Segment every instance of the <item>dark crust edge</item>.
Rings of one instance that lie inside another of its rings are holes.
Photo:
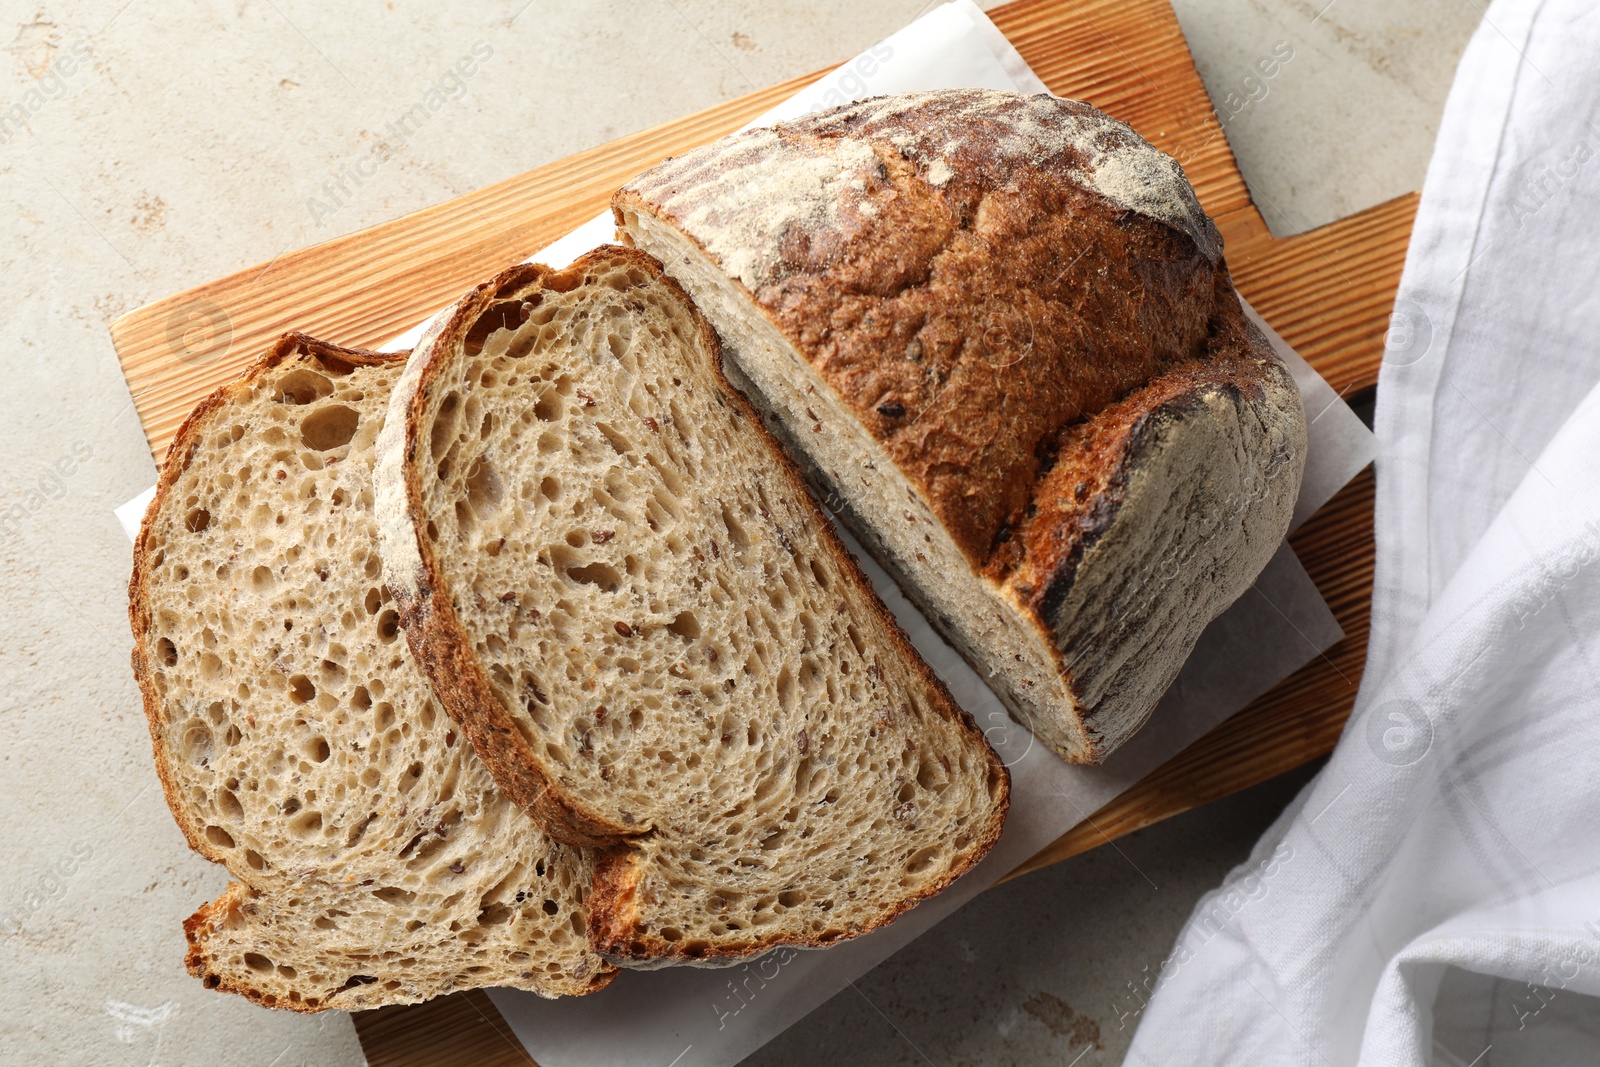
[[[189,815],[178,784],[168,772],[159,728],[164,719],[164,702],[156,691],[150,667],[148,641],[152,622],[149,598],[151,575],[150,553],[153,521],[169,503],[172,486],[193,461],[214,416],[234,397],[253,386],[266,372],[303,353],[321,361],[326,358],[356,366],[379,366],[404,361],[409,352],[381,353],[335,345],[294,331],[282,335],[267,353],[245,369],[241,374],[200,401],[182,424],[172,442],[159,475],[156,494],[147,507],[133,548],[128,611],[133,640],[131,663],[151,736],[153,757],[169,807],[190,848],[212,862],[225,864],[224,854],[210,846]]]
[[[1220,393],[1231,398],[1236,406],[1247,399],[1257,405],[1267,402],[1258,377],[1251,375],[1215,373],[1194,386],[1159,400],[1137,415],[1122,437],[1107,480],[1107,487],[1094,502],[1090,522],[1058,558],[1044,565],[1048,577],[1037,593],[1023,603],[1031,618],[1046,627],[1074,586],[1083,555],[1119,523],[1129,481],[1141,465],[1149,445],[1162,430],[1180,425],[1203,406],[1204,398]]]

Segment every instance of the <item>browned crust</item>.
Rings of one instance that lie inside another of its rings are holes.
[[[1083,554],[1117,523],[1130,478],[1142,461],[1146,446],[1161,425],[1183,419],[1204,407],[1204,398],[1217,392],[1232,394],[1243,405],[1260,408],[1268,402],[1264,386],[1269,374],[1287,374],[1263,338],[1252,332],[1225,275],[1216,279],[1219,292],[1208,345],[1199,357],[1176,366],[1084,420],[1066,425],[1052,445],[1027,512],[1015,512],[999,532],[981,573],[1006,591],[1012,603],[1041,636],[1075,693],[1077,689],[1055,636],[1052,622],[1070,590]],[[1095,762],[1108,753],[1097,749],[1091,713],[1082,720]]]
[[[236,909],[242,906],[249,889],[243,883],[233,882],[216,901],[202,906],[182,923],[186,940],[185,966],[189,973],[200,980],[205,988],[241,996],[262,1007],[287,1009],[308,1014],[320,1012],[328,1006],[319,999],[294,998],[284,1002],[256,987],[233,982],[225,975],[211,969],[205,943],[212,934],[227,922]]]
[[[589,899],[591,941],[602,956],[615,962],[701,962],[664,941],[652,938],[642,952],[600,947],[633,942],[638,917],[636,852],[615,847],[653,830],[614,824],[565,795],[537,769],[534,755],[487,680],[453,607],[437,554],[412,523],[424,572],[415,604],[407,607],[396,589],[409,642],[441,702],[463,729],[504,793],[540,819],[550,836],[569,845],[602,846]],[[747,398],[727,381],[720,362],[721,340],[681,286],[647,252],[605,245],[582,256],[561,272],[537,263],[512,267],[469,292],[440,327],[433,351],[447,353],[491,305],[522,297],[535,288],[571,289],[594,266],[609,262],[634,264],[661,281],[692,311],[719,385],[767,450],[773,470],[780,473],[820,533],[821,547],[838,561],[842,578],[855,586],[883,624],[896,655],[910,663],[930,695],[930,704],[939,715],[960,722],[998,784],[990,818],[968,851],[968,862],[938,884],[902,901],[897,909],[855,932],[875,929],[934,893],[982,859],[1000,836],[1010,799],[1010,775],[968,712],[956,703],[941,679],[925,663],[809,493],[799,469],[771,436]],[[423,366],[414,392],[405,400],[405,493],[410,515],[422,515],[420,473],[413,459],[429,390],[442,372],[442,359],[435,357]],[[786,944],[820,948],[822,944],[802,939],[766,939],[720,949],[715,958],[742,957]]]
[[[169,807],[191,849],[213,862],[224,863],[225,856],[206,840],[200,828],[193,821],[179,791],[179,785],[168,772],[161,727],[165,720],[165,706],[156,688],[149,664],[149,635],[152,621],[149,603],[150,543],[154,521],[168,504],[172,485],[191,464],[214,415],[232,398],[251,388],[263,374],[302,352],[320,360],[359,366],[377,366],[405,361],[409,352],[382,353],[342,347],[294,331],[282,335],[268,352],[234,379],[199,402],[177,432],[160,473],[155,495],[145,513],[133,549],[133,563],[129,586],[129,616],[133,639],[131,661],[151,736],[154,760]]]

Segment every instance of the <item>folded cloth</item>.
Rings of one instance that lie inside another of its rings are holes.
[[[1600,10],[1589,0],[1495,0],[1466,52],[1451,92],[1421,200],[1377,389],[1377,562],[1370,652],[1354,713],[1331,759],[1222,887],[1202,899],[1159,973],[1129,1054],[1128,1064],[1466,1065],[1600,1063],[1600,951],[1600,387],[1600,66]]]

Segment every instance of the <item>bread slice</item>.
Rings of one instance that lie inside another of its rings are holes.
[[[660,258],[719,330],[730,378],[756,402],[825,498],[1025,725],[1068,761],[1100,762],[1145,722],[1207,624],[1247,589],[1283,539],[1298,491],[1305,451],[1305,418],[1291,377],[1243,314],[1221,255],[1221,241],[1177,164],[1121,123],[1073,100],[979,90],[955,90],[881,98],[727,138],[659,165],[620,189],[612,201],[623,238]]]
[[[418,1001],[460,988],[509,985],[550,996],[584,994],[604,986],[616,973],[588,948],[585,899],[593,871],[591,854],[552,842],[526,814],[506,800],[432,696],[400,637],[377,549],[371,482],[373,447],[405,355],[356,352],[290,333],[236,381],[203,400],[178,433],[136,543],[130,597],[134,667],[152,734],[156,765],[175,819],[195,851],[226,866],[237,882],[186,922],[188,968],[206,984],[264,1004],[308,1012]]]
[[[869,931],[948,884],[985,854],[999,834],[1010,794],[1007,770],[908,643],[746,402],[720,375],[716,335],[655,260],[634,250],[601,248],[562,271],[519,265],[472,291],[420,342],[392,399],[376,472],[383,556],[408,638],[438,691],[506,792],[569,842],[605,844],[590,899],[592,943],[608,958],[633,966],[727,962],[780,945],[821,946]]]

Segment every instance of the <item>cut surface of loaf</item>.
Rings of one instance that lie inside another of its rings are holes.
[[[480,986],[515,986],[549,996],[586,993],[604,986],[616,973],[588,947],[585,898],[593,875],[592,854],[553,842],[525,812],[508,802],[439,705],[406,648],[380,566],[372,493],[373,448],[405,355],[348,350],[292,333],[236,381],[202,402],[177,436],[136,543],[130,597],[134,667],[151,730],[157,767],[176,821],[195,850],[226,867],[237,881],[185,923],[188,968],[208,985],[267,1005],[305,1011],[377,1007]]]
[[[625,240],[661,259],[719,330],[729,375],[758,405],[821,492],[1024,724],[1068,761],[1099,762],[1143,724],[1209,622],[1248,588],[1282,540],[1298,490],[1304,457],[1304,416],[1293,380],[1243,313],[1221,256],[1221,241],[1177,164],[1120,123],[1080,102],[983,90],[954,90],[880,98],[727,138],[659,165],[618,191],[612,205]]]
[[[1007,807],[1010,779],[991,748],[907,642],[744,399],[721,376],[715,334],[655,260],[637,251],[605,247],[559,272],[535,265],[512,268],[469,294],[422,340],[393,396],[376,480],[385,560],[411,646],[504,789],[565,839],[605,844],[590,899],[592,940],[606,957],[633,966],[726,962],[780,945],[821,946],[874,929],[970,868],[997,839]]]

